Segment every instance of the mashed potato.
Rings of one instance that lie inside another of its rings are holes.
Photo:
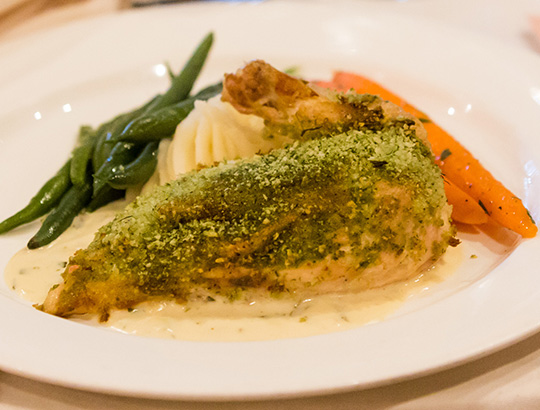
[[[197,101],[194,109],[186,119],[179,124],[172,141],[162,143],[160,149],[158,173],[159,177],[159,185],[175,179],[179,175],[190,171],[202,166],[209,166],[222,161],[250,157],[258,153],[264,154],[275,148],[282,147],[287,141],[283,138],[263,138],[264,121],[260,118],[252,115],[239,114],[230,104],[221,101],[221,96],[217,96],[207,101]]]

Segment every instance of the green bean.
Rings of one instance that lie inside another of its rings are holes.
[[[103,133],[98,130],[96,133],[96,141],[91,160],[91,165],[94,172],[102,165],[106,158],[103,152],[105,148],[104,146],[106,137],[107,137],[107,133]]]
[[[202,90],[194,96],[175,104],[139,117],[130,122],[117,139],[124,141],[143,142],[154,141],[170,137],[175,131],[179,123],[184,120],[193,109],[195,100],[207,100],[222,92],[222,83],[220,82]]]
[[[167,62],[163,65],[165,65],[169,79],[172,81],[176,76],[173,71],[169,63]]]
[[[102,188],[98,194],[93,196],[89,204],[87,205],[86,210],[88,212],[93,212],[99,208],[111,202],[119,199],[125,197],[125,190],[120,190],[114,189],[108,185]]]
[[[63,195],[71,187],[70,174],[70,168],[71,160],[68,160],[55,176],[47,181],[38,192],[29,202],[27,206],[15,214],[0,223],[0,233],[5,233],[19,226],[30,222],[44,215],[52,209],[60,200]]]
[[[194,100],[188,99],[174,105],[164,108],[137,119],[130,123],[124,131],[119,137],[120,141],[144,142],[155,141],[170,137],[173,135],[178,124],[185,119],[194,108]]]
[[[92,166],[95,172],[97,171],[109,156],[112,149],[117,141],[117,137],[130,121],[145,112],[156,100],[160,98],[160,95],[156,95],[151,99],[141,106],[129,112],[124,113],[117,116],[100,126],[96,132],[95,137],[96,142],[92,159]]]
[[[116,189],[125,189],[129,187],[143,184],[151,177],[157,166],[157,155],[159,144],[158,142],[150,142],[141,152],[137,158],[134,161],[123,167],[119,167],[118,171],[108,180],[108,185]]]
[[[99,169],[109,155],[113,145],[107,144],[107,140],[111,137],[113,130],[117,127],[119,123],[123,123],[127,117],[131,113],[124,113],[101,125],[98,129],[96,133],[96,145],[93,153],[92,162],[92,166],[95,171]]]
[[[196,49],[179,74],[173,78],[169,89],[149,107],[147,112],[152,112],[183,100],[188,97],[196,80],[198,77],[206,60],[213,42],[213,34],[211,31],[201,42]]]
[[[35,249],[48,244],[54,240],[70,226],[74,219],[88,203],[91,197],[92,191],[92,186],[89,182],[81,186],[72,186],[63,196],[57,207],[52,210],[45,219],[37,233],[30,239],[27,245],[28,249]]]
[[[82,125],[79,127],[79,131],[77,137],[77,141],[76,145],[78,146],[82,145],[87,142],[90,137],[91,139],[94,133],[94,128],[89,125]]]
[[[83,185],[86,181],[86,177],[88,170],[88,165],[91,159],[96,143],[95,132],[91,127],[87,126],[80,127],[79,136],[80,145],[73,150],[70,171],[71,182],[75,185]]]
[[[110,155],[97,171],[94,175],[93,186],[93,195],[97,196],[102,189],[106,186],[108,181],[123,165],[131,162],[136,158],[140,151],[140,146],[136,144],[127,142],[117,142],[111,151]]]
[[[192,97],[196,100],[207,100],[221,93],[223,89],[223,84],[220,80],[220,82],[214,84],[206,87],[200,91]]]

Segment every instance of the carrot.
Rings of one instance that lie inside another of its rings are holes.
[[[527,238],[534,237],[537,232],[537,226],[529,213],[520,200],[479,163],[467,149],[440,127],[430,120],[428,116],[406,101],[377,83],[363,76],[351,73],[339,71],[335,73],[330,83],[319,82],[319,85],[342,91],[353,89],[360,93],[370,93],[392,102],[420,119],[424,124],[437,162],[446,178],[452,184],[445,185],[448,200],[456,209],[454,213],[458,218],[466,219],[466,213],[471,213],[470,220],[479,221],[484,219],[477,219],[478,211],[477,207],[469,206],[471,202],[466,197],[472,197],[478,205],[487,214],[500,224]]]
[[[444,130],[432,122],[424,124],[438,164],[446,178],[470,196],[476,199],[485,212],[501,225],[510,229],[526,238],[534,237],[538,230],[535,223],[520,199],[510,191],[487,170],[479,162],[469,151]]]
[[[478,202],[469,195],[464,192],[449,180],[445,178],[445,182],[444,186],[447,199],[449,203],[453,205],[452,214],[452,219],[457,222],[472,225],[480,225],[488,222],[488,216]]]

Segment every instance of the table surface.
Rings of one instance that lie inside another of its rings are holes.
[[[0,410],[13,409],[57,409],[61,410],[84,409],[219,409],[274,409],[279,408],[296,409],[313,408],[318,409],[379,408],[392,409],[473,408],[540,408],[540,333],[497,353],[436,374],[384,387],[335,395],[282,400],[220,403],[159,401],[120,397],[90,393],[46,384],[5,373],[0,371]],[[402,15],[422,15],[436,21],[485,35],[516,48],[524,49],[540,54],[540,42],[531,23],[533,16],[540,16],[540,0],[358,0],[383,9],[399,8]],[[129,8],[132,2],[124,0],[2,0],[0,7],[0,42],[8,41],[80,19],[121,12]]]

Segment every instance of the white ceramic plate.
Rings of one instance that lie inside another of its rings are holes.
[[[211,29],[218,38],[200,84],[206,84],[250,59],[262,58],[281,68],[298,66],[306,77],[328,78],[332,69],[346,69],[364,73],[380,81],[418,105],[464,142],[500,180],[526,201],[533,215],[540,220],[540,137],[540,60],[534,56],[506,49],[484,39],[414,19],[406,20],[365,7],[365,3],[274,2],[241,4],[202,3],[140,11],[70,25],[0,47],[0,177],[0,218],[18,210],[66,159],[79,123],[95,124],[124,109],[132,107],[165,87],[167,80],[155,74],[154,68],[167,60],[175,67],[183,63],[197,42]],[[0,369],[53,383],[96,391],[148,397],[204,399],[239,399],[303,395],[369,387],[426,374],[493,352],[540,329],[539,239],[516,243],[514,235],[502,235],[496,240],[474,231],[462,234],[464,262],[453,276],[424,296],[408,302],[388,320],[349,331],[306,338],[240,343],[206,343],[171,341],[129,336],[83,325],[38,312],[11,292],[3,282],[0,286]],[[14,252],[23,246],[36,228],[36,224],[0,237],[0,272]]]

